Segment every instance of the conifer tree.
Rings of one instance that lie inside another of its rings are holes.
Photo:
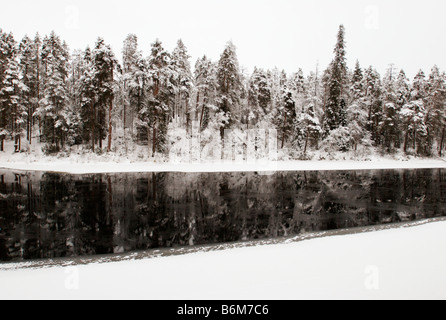
[[[343,25],[341,25],[337,37],[337,43],[334,50],[335,57],[329,67],[327,83],[327,89],[328,95],[326,103],[324,119],[324,129],[326,134],[333,130],[338,128],[338,127],[346,124],[345,116],[346,100],[346,92],[345,88],[347,84],[347,75],[348,71],[346,63],[345,38],[345,29]]]
[[[216,77],[216,65],[210,60],[205,56],[201,57],[203,58],[197,60],[195,67],[195,81],[197,98],[197,104],[196,108],[200,118],[200,130],[203,131],[208,125],[213,107],[215,108],[215,103],[217,86]]]
[[[224,51],[220,58],[217,69],[218,95],[217,101],[219,110],[225,117],[229,118],[228,122],[221,125],[221,138],[224,139],[224,130],[229,128],[235,121],[233,114],[240,104],[240,93],[242,89],[242,85],[239,65],[236,53],[236,48],[232,42],[228,42]]]
[[[396,88],[397,86],[395,72],[395,68],[391,65],[383,79],[382,93],[383,105],[382,119],[380,127],[383,147],[389,151],[400,146],[400,124],[399,113],[401,109],[398,105],[397,100],[397,92]]]
[[[380,125],[383,117],[382,112],[382,98],[381,81],[379,73],[374,69],[370,66],[364,73],[364,80],[365,94],[364,99],[368,109],[368,123],[367,128],[371,134],[371,138],[376,145],[381,144]]]
[[[94,80],[95,72],[93,62],[91,49],[88,46],[82,54],[80,65],[81,78],[80,79],[80,117],[83,123],[82,130],[83,134],[82,134],[84,142],[91,143],[92,151],[95,152],[96,143],[98,140],[97,117],[98,119],[97,108],[97,92]]]
[[[44,37],[41,54],[43,82],[42,93],[43,97],[40,102],[36,115],[42,119],[42,130],[41,141],[46,142],[46,152],[55,152],[59,151],[64,142],[67,126],[64,111],[67,100],[67,84],[69,55],[67,47],[53,31],[49,37]]]
[[[180,114],[184,114],[186,119],[185,124],[187,133],[191,135],[191,116],[190,99],[193,86],[193,78],[189,61],[190,57],[184,44],[181,39],[177,42],[177,46],[172,53],[172,66],[174,73],[175,95],[176,93],[175,105],[173,109],[173,117],[179,116]]]
[[[351,78],[350,95],[350,104],[347,108],[347,122],[353,145],[355,151],[357,151],[359,144],[365,141],[367,136],[366,131],[369,113],[365,97],[365,89],[364,72],[360,66],[359,61],[357,61]]]
[[[147,70],[147,63],[138,47],[138,40],[137,36],[133,34],[129,34],[124,42],[122,56],[123,63],[122,70],[123,93],[124,99],[122,107],[124,133],[126,128],[130,128],[130,132],[133,133],[134,129],[134,123],[138,113],[141,109],[145,96],[146,86],[148,81]],[[148,133],[144,129],[144,134]]]
[[[152,45],[151,54],[148,61],[148,73],[150,81],[148,88],[148,94],[143,107],[139,113],[140,123],[147,128],[149,137],[152,138],[148,141],[151,148],[152,157],[154,157],[156,152],[163,153],[167,151],[166,139],[168,126],[171,116],[170,106],[174,96],[174,73],[172,67],[171,56],[163,47],[161,41],[157,40]]]
[[[282,102],[279,108],[278,115],[276,118],[276,124],[280,132],[281,146],[282,150],[285,146],[285,143],[288,137],[293,137],[294,130],[293,126],[296,119],[296,105],[295,101],[293,97],[293,93],[288,88],[285,84],[282,90]]]
[[[441,158],[442,146],[444,144],[446,123],[445,118],[446,114],[445,110],[446,100],[446,80],[436,65],[432,68],[426,87],[426,102],[427,108],[426,123],[429,129],[429,134],[432,138],[436,138],[438,142],[438,153]]]
[[[14,58],[16,48],[14,47],[16,46],[14,38],[12,34],[4,33],[0,28],[0,151],[4,151],[4,142],[11,133],[10,122],[10,107],[11,103],[10,99],[11,95],[11,89],[8,85],[6,81],[8,75],[8,71],[10,63]]]
[[[247,110],[248,123],[256,124],[262,119],[266,118],[270,115],[271,111],[271,104],[272,96],[270,84],[267,77],[266,73],[261,69],[255,68],[251,77],[248,83],[248,101],[249,107]]]
[[[92,53],[92,60],[94,68],[94,81],[97,92],[98,124],[99,122],[99,146],[102,150],[102,140],[108,135],[107,148],[107,152],[111,151],[113,125],[112,120],[114,93],[114,86],[115,82],[114,78],[115,70],[119,70],[119,65],[109,45],[106,45],[103,39],[99,38]]]

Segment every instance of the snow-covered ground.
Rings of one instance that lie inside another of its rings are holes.
[[[335,170],[362,170],[385,169],[409,169],[432,168],[446,168],[446,162],[439,159],[426,159],[405,161],[384,159],[376,159],[368,162],[362,161],[345,160],[341,161],[288,161],[266,162],[214,162],[192,163],[166,163],[144,162],[132,162],[128,161],[116,162],[112,161],[96,162],[79,162],[72,160],[55,159],[53,160],[44,159],[38,162],[15,161],[11,162],[7,162],[0,159],[0,169],[10,169],[28,171],[44,171],[61,172],[75,174],[127,172],[247,172],[260,171],[264,172],[285,171],[312,171]]]
[[[320,238],[304,241],[209,252],[141,260],[37,269],[0,271],[0,299],[218,299],[264,299],[268,300],[283,299],[446,299],[446,254],[446,221],[441,221],[408,228],[400,228],[374,232]]]

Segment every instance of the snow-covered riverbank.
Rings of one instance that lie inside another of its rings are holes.
[[[446,266],[446,222],[442,221],[406,228],[400,228],[374,232],[335,236],[304,241],[209,252],[198,252],[192,254],[130,261],[25,270],[0,270],[0,299],[225,299],[446,299],[446,277],[444,273]]]
[[[371,161],[355,161],[351,160],[329,161],[287,161],[265,162],[214,162],[192,163],[175,163],[137,162],[125,160],[121,161],[79,161],[72,159],[45,158],[40,161],[29,161],[24,160],[12,161],[4,161],[0,156],[0,169],[7,169],[27,171],[44,171],[61,172],[75,174],[127,172],[249,172],[258,171],[263,172],[286,171],[312,171],[335,170],[364,170],[387,169],[410,169],[433,168],[446,168],[446,161],[439,159],[417,159],[406,161],[378,158]]]
[[[69,153],[61,153],[57,156],[48,156],[43,154],[41,144],[29,145],[30,153],[14,153],[12,144],[7,142],[5,152],[0,152],[0,169],[8,169],[24,171],[46,171],[76,174],[103,173],[174,172],[259,172],[292,171],[356,170],[395,169],[440,168],[446,168],[446,160],[438,158],[419,158],[401,153],[383,156],[376,150],[370,150],[369,154],[350,152],[330,156],[324,153],[313,152],[309,157],[314,160],[303,161],[291,160],[267,161],[268,160],[248,161],[241,160],[235,161],[216,161],[208,160],[187,162],[187,161],[178,162],[174,161],[167,162],[162,158],[148,158],[146,149],[139,146],[134,152],[126,154],[120,152],[99,154],[93,153],[88,150],[75,148]]]

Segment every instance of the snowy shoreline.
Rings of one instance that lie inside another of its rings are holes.
[[[42,161],[15,161],[12,159],[3,162],[0,156],[0,169],[6,170],[29,171],[39,171],[74,174],[139,173],[162,172],[189,172],[193,173],[204,172],[265,172],[290,171],[322,171],[365,170],[408,169],[442,169],[446,168],[446,161],[439,159],[394,160],[382,158],[371,161],[356,161],[350,160],[328,161],[323,160],[319,161],[293,161],[249,162],[227,162],[179,163],[133,162],[129,161],[116,162],[112,160],[99,162],[93,161],[78,162],[73,160],[53,159],[48,158]]]
[[[212,252],[254,247],[287,244],[324,238],[331,238],[341,236],[349,236],[357,234],[364,234],[381,231],[412,228],[433,223],[446,222],[446,217],[436,217],[419,220],[395,223],[384,224],[323,231],[317,231],[296,235],[266,239],[216,244],[210,244],[188,247],[166,248],[117,254],[60,258],[50,259],[0,263],[0,272],[4,271],[61,267],[66,267],[80,265],[111,263],[129,261],[134,261],[176,256],[181,256],[199,253],[208,253]]]
[[[403,225],[374,232],[364,232],[316,238],[306,241],[291,241],[268,245],[262,245],[207,252],[199,252],[183,255],[174,255],[137,260],[131,259],[117,262],[70,265],[31,269],[3,269],[0,273],[0,299],[7,299],[156,299],[262,299],[444,299],[446,295],[446,278],[442,275],[446,264],[444,252],[446,240],[446,220],[432,220],[425,222],[415,222],[409,229]]]

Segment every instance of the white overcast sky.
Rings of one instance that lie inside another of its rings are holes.
[[[90,0],[7,0],[0,5],[0,28],[8,32],[12,31],[18,41],[26,34],[33,36],[38,31],[42,36],[53,30],[66,40],[71,49],[84,49],[88,45],[93,45],[99,35],[111,44],[116,54],[121,57],[122,43],[128,33],[135,33],[139,39],[140,47],[147,57],[152,42],[158,37],[168,50],[172,50],[179,38],[183,39],[192,57],[191,62],[193,66],[196,59],[205,54],[214,60],[218,59],[227,41],[232,40],[237,47],[240,64],[251,71],[254,66],[265,68],[277,67],[291,73],[302,67],[306,75],[315,68],[318,61],[321,69],[326,67],[332,58],[338,26],[344,23],[346,30],[348,64],[351,69],[357,58],[363,67],[373,65],[382,74],[390,63],[404,69],[411,78],[421,67],[427,74],[435,63],[444,71],[446,67],[446,1],[442,0],[367,0],[156,0],[110,0],[106,1]]]

